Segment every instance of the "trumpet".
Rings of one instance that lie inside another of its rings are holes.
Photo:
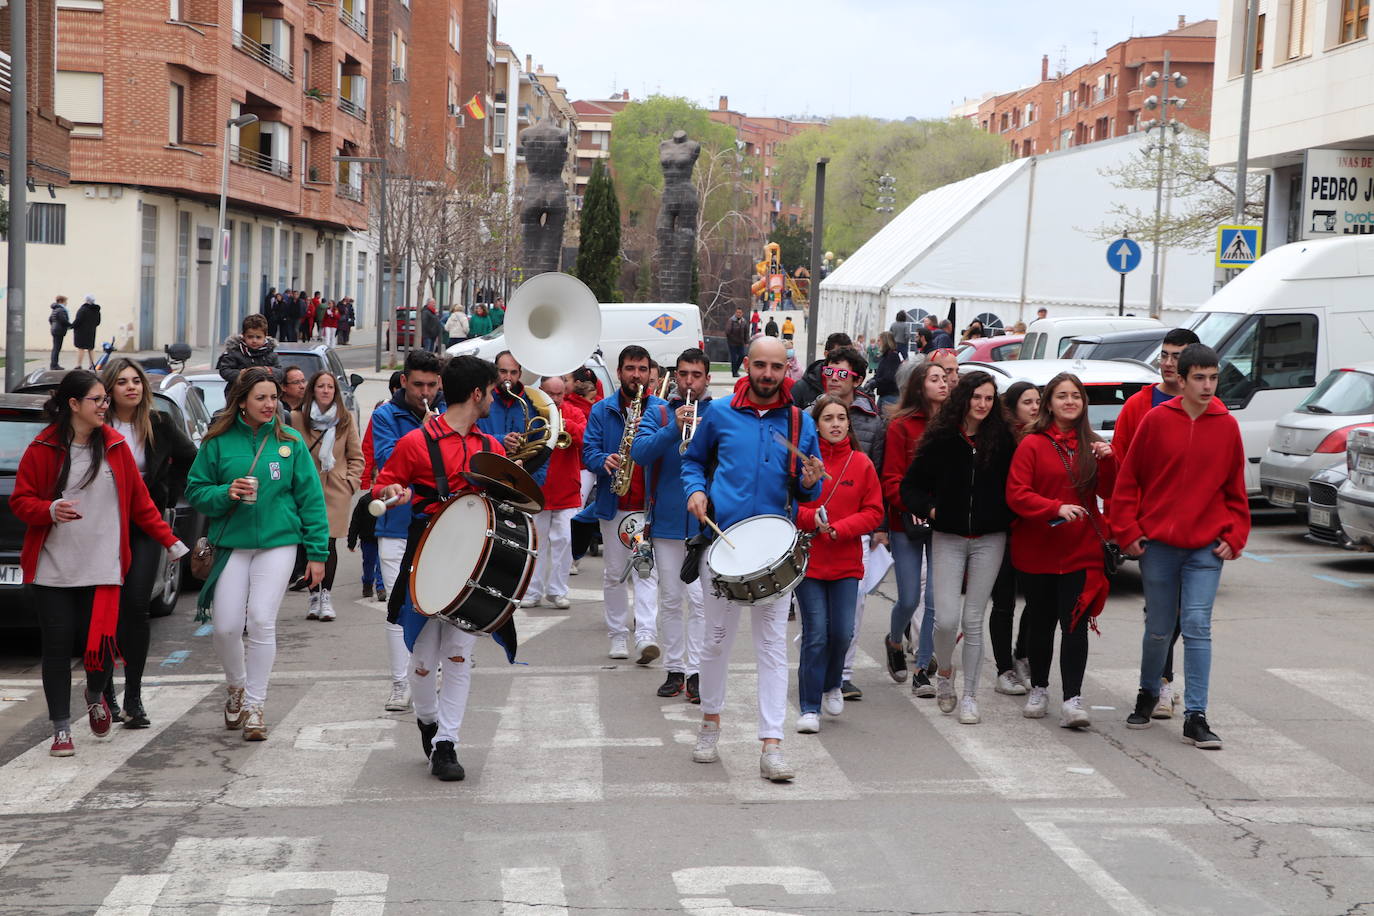
[[[688,389],[684,406],[690,407],[690,414],[683,424],[679,454],[684,455],[687,450],[694,435],[699,421],[698,408],[698,402],[693,402],[691,390]]]

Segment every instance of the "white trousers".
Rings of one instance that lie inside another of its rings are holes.
[[[213,603],[213,642],[229,686],[245,689],[244,705],[259,706],[265,703],[269,677],[276,653],[276,621],[295,561],[297,548],[295,544],[259,550],[235,549],[227,560],[216,585]]]
[[[379,537],[378,542],[378,553],[384,586],[389,596],[394,588],[399,575],[406,542],[405,538]],[[398,624],[389,623],[384,620],[391,676],[392,682],[401,682],[406,680],[410,657],[404,642],[403,628]]]
[[[591,494],[596,482],[596,475],[592,472],[583,468],[580,472],[580,489],[582,506],[586,507]]]
[[[337,327],[323,327],[323,337],[325,345],[332,348],[336,345]]]
[[[657,641],[657,610],[658,572],[657,567],[649,578],[642,579],[632,570],[624,583],[618,581],[632,553],[618,538],[617,528],[629,511],[619,511],[613,519],[600,521],[604,565],[603,576],[603,596],[608,637],[628,637],[631,623],[631,595],[633,595],[633,619],[635,642]]]
[[[702,585],[700,577],[690,585],[681,581],[680,572],[686,553],[685,541],[678,539],[652,538],[655,561],[655,569],[659,579],[659,627],[663,640],[664,670],[689,675],[698,674],[705,627]]]
[[[714,596],[710,581],[710,571],[703,555],[700,580],[703,584],[703,601],[705,621],[705,635],[700,664],[700,689],[703,714],[720,714],[725,707],[726,685],[730,655],[740,617],[747,611],[750,615],[757,668],[758,738],[782,740],[788,687],[787,650],[787,616],[791,601],[790,593],[769,603],[739,606]]]
[[[473,651],[477,634],[468,633],[443,620],[429,619],[416,638],[409,675],[415,712],[420,721],[439,725],[434,741],[449,741],[457,745],[470,687]]]
[[[561,597],[567,594],[571,562],[570,531],[571,521],[579,509],[542,510],[534,518],[539,541],[539,551],[526,597]]]
[[[871,538],[865,534],[862,538],[862,548],[865,568],[865,572],[859,588],[854,620],[854,633],[845,657],[842,676],[842,680],[852,680],[853,663],[860,640],[860,631],[863,618],[866,596],[881,583],[891,565],[890,563],[882,566],[871,561],[870,556]]]

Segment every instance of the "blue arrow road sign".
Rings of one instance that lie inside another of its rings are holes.
[[[1111,269],[1124,274],[1133,270],[1140,265],[1142,257],[1142,251],[1139,244],[1127,237],[1110,241],[1107,252],[1107,260]]]

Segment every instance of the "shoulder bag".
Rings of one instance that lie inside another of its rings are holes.
[[[1104,574],[1110,579],[1118,572],[1122,563],[1122,554],[1119,545],[1105,537],[1099,526],[1094,510],[1097,496],[1090,493],[1086,495],[1079,491],[1080,498],[1093,503],[1092,507],[1085,506],[1089,520],[1102,546]],[[1073,484],[1073,471],[1066,452],[1051,438],[1050,440],[1065,469],[1071,484]]]

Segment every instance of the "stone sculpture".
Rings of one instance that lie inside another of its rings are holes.
[[[522,231],[522,264],[526,278],[545,272],[557,272],[560,268],[563,235],[567,211],[566,186],[562,175],[567,155],[568,132],[547,118],[520,132],[519,141],[528,169],[528,177],[524,190],[520,216]]]
[[[699,198],[691,177],[696,162],[700,154],[700,143],[688,139],[684,131],[679,130],[660,144],[660,163],[664,176],[664,187],[656,231],[658,254],[658,282],[661,299],[666,302],[689,302],[698,227]]]

